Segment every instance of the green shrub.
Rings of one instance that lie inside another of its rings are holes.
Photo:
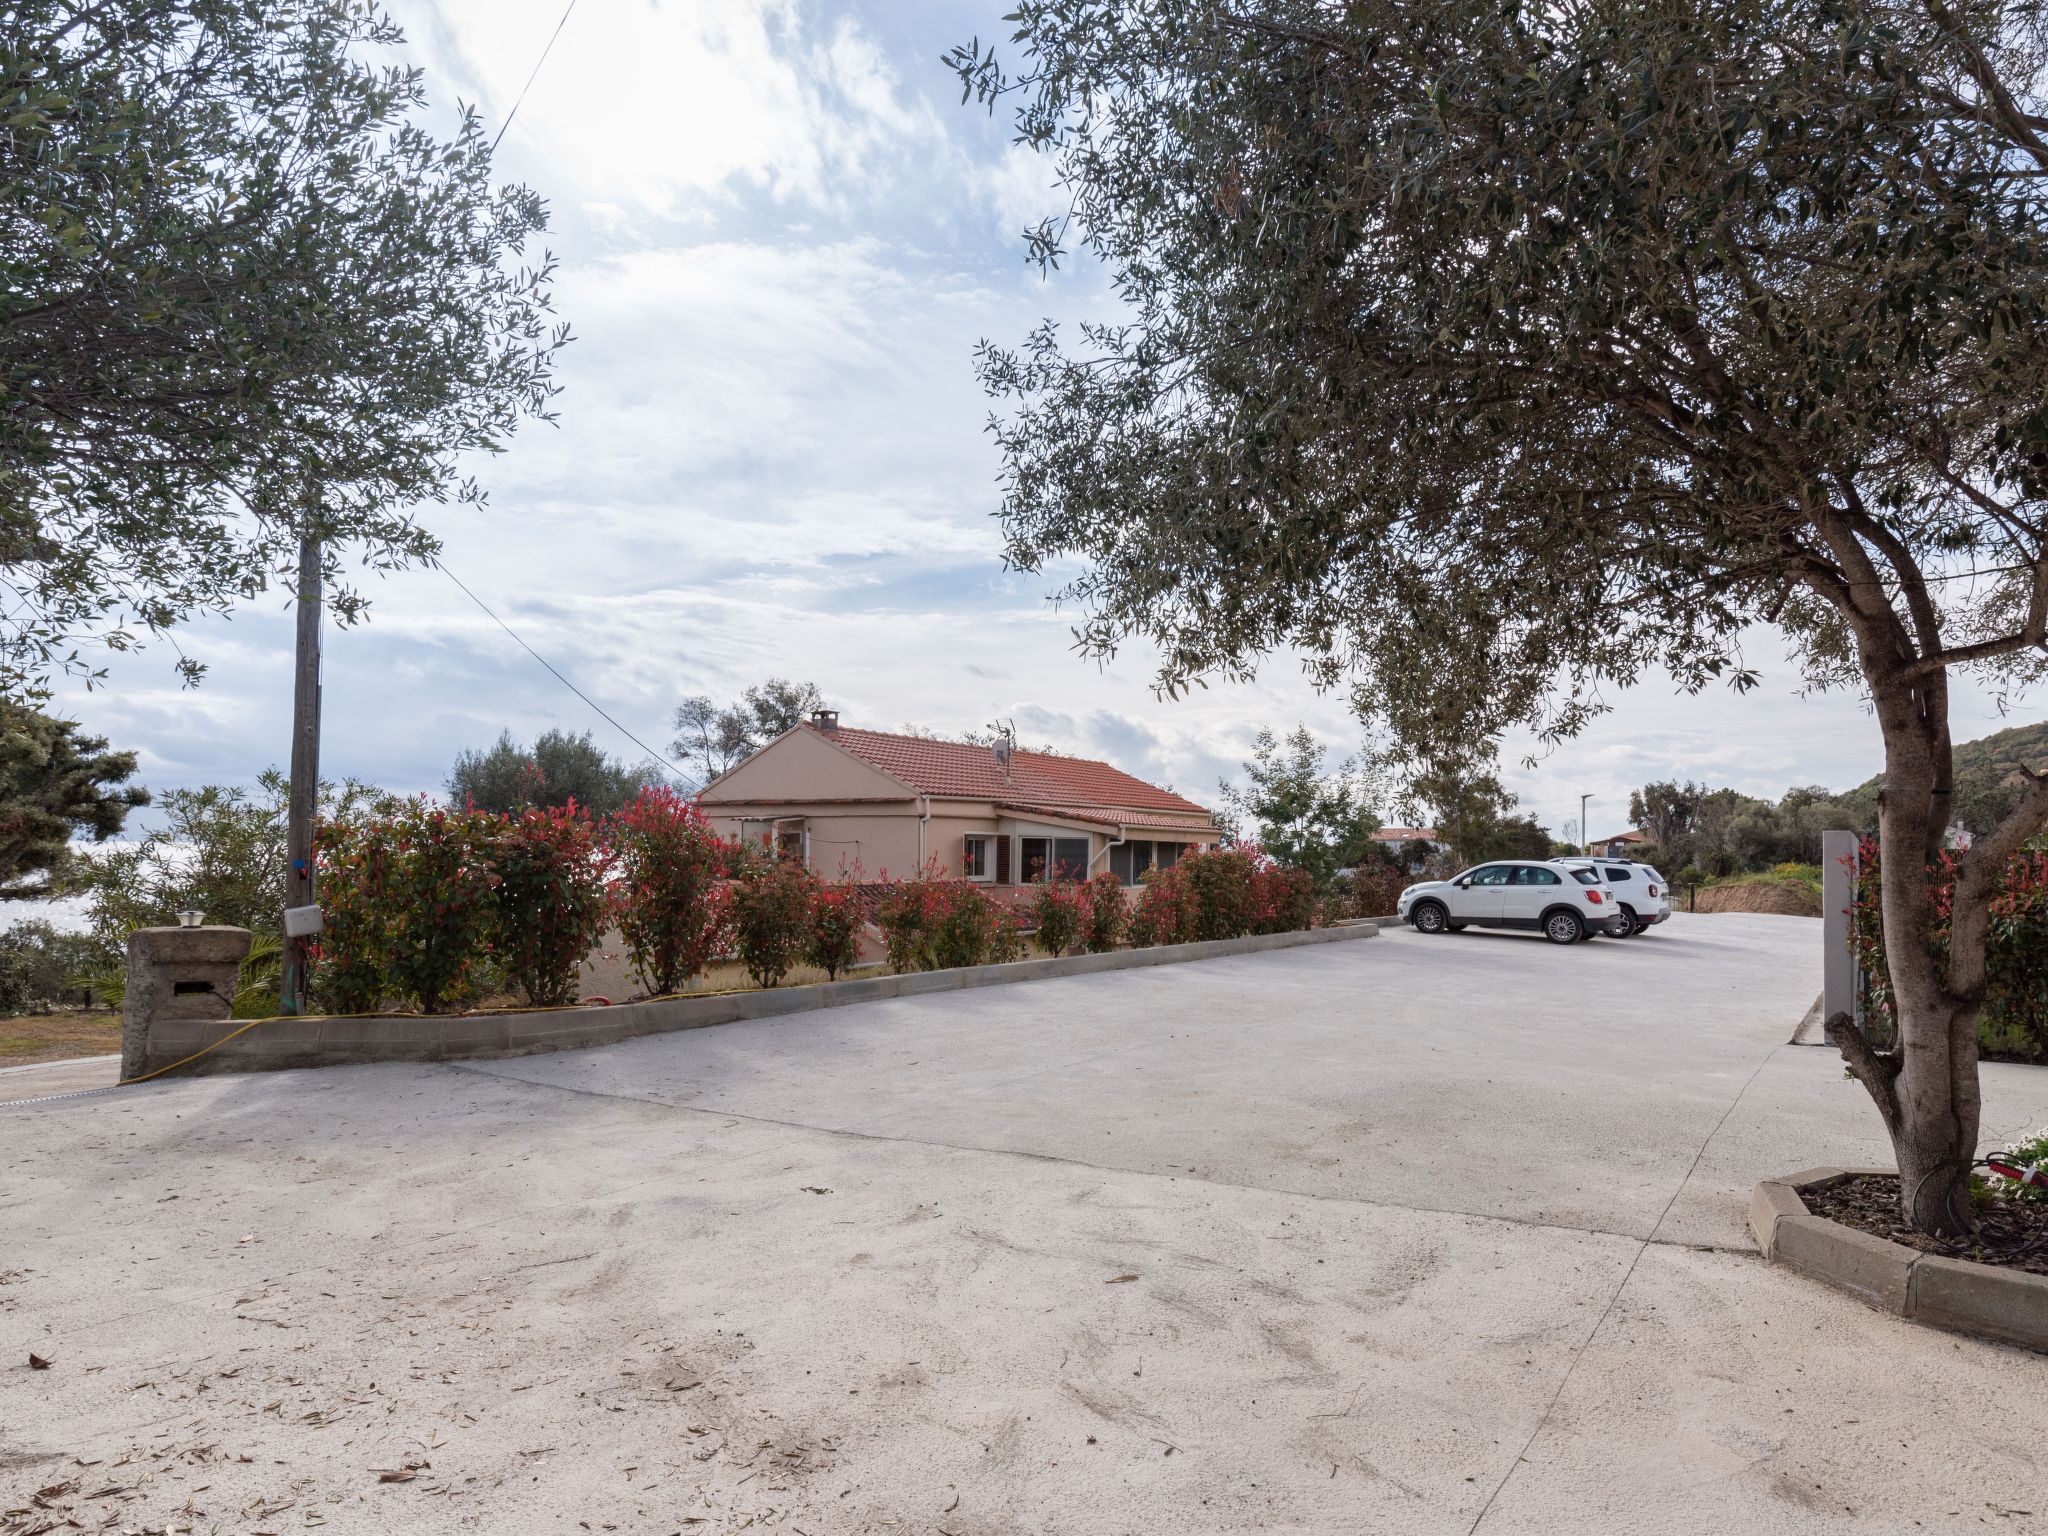
[[[385,863],[383,895],[388,913],[386,968],[393,989],[429,1015],[467,1004],[479,990],[492,939],[495,876],[491,867],[493,819],[484,813],[438,806],[423,798],[406,803],[390,821],[391,847]]]
[[[322,823],[317,833],[318,894],[324,924],[314,952],[311,997],[321,1011],[346,1014],[374,1012],[382,1007],[394,988],[390,972],[392,914],[386,888],[395,842],[393,829],[388,821]]]
[[[727,922],[735,952],[757,986],[774,987],[800,959],[812,932],[812,916],[820,882],[804,866],[770,857],[759,861],[726,888]]]
[[[899,972],[942,969],[1012,960],[1022,957],[1023,942],[1012,914],[971,883],[945,876],[934,860],[914,880],[886,882],[876,900],[875,920],[882,931],[892,968]]]
[[[626,948],[644,985],[657,996],[676,992],[707,967],[724,945],[724,905],[718,898],[719,887],[741,851],[716,835],[694,803],[664,786],[649,786],[606,824],[616,860],[616,919]]]
[[[1069,882],[1043,884],[1038,890],[1033,901],[1033,913],[1037,925],[1036,938],[1039,946],[1048,956],[1057,957],[1074,945],[1081,929],[1086,898],[1081,887]]]
[[[1130,947],[1148,947],[1186,942],[1194,936],[1194,903],[1176,864],[1173,868],[1149,870],[1143,878],[1141,894],[1130,915],[1128,932]]]
[[[1093,877],[1082,889],[1084,898],[1079,939],[1082,948],[1090,953],[1102,953],[1116,950],[1125,942],[1129,923],[1129,904],[1121,881],[1115,874],[1105,871]]]
[[[1395,912],[1400,891],[1416,878],[1404,872],[1376,862],[1360,865],[1355,872],[1349,889],[1350,911],[1344,915],[1369,918],[1392,916]]]
[[[863,918],[858,888],[849,882],[829,885],[819,882],[811,897],[804,957],[808,963],[825,971],[828,979],[835,980],[856,961]]]
[[[489,826],[486,851],[493,875],[491,951],[494,962],[508,981],[518,985],[533,1006],[561,1006],[574,1001],[581,964],[601,938],[611,911],[606,881],[611,855],[587,813],[572,802],[561,808],[533,808]]]
[[[1241,849],[1214,849],[1185,853],[1171,871],[1187,891],[1191,910],[1187,936],[1196,942],[1241,937],[1252,932],[1256,916],[1254,882],[1256,867],[1253,855]]]
[[[1265,934],[1304,930],[1314,926],[1319,906],[1315,879],[1307,869],[1266,864],[1254,867],[1250,875],[1250,932]]]
[[[1015,917],[1007,906],[993,900],[969,881],[948,881],[939,886],[936,916],[920,961],[926,969],[943,969],[1012,961],[1022,958],[1025,946]]]

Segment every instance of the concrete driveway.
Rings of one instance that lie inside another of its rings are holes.
[[[1516,935],[1412,936],[844,1008],[561,1055],[457,1067],[375,1067],[172,1082],[0,1113],[0,1532],[37,1532],[48,1518],[128,1530],[916,1533],[2048,1531],[2048,1359],[1912,1327],[1760,1263],[1742,1224],[1756,1177],[1886,1154],[1875,1112],[1830,1052],[1783,1044],[1819,987],[1818,924],[1797,918],[1681,917],[1647,939],[1559,948]],[[2048,1070],[1988,1066],[1986,1130],[1996,1138],[2048,1121]]]

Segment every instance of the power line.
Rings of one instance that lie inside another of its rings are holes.
[[[493,141],[492,148],[493,157],[524,99],[575,7],[577,0],[570,0],[524,85],[519,93]]]
[[[696,788],[696,781],[663,754],[648,746],[600,706],[520,636],[443,563],[436,559],[435,564],[472,602],[530,655],[601,718],[658,763],[668,768],[687,787]]]

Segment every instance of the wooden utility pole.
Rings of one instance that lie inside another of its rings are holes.
[[[286,909],[312,907],[315,903],[314,835],[319,780],[320,680],[322,600],[321,544],[317,534],[309,531],[301,535],[296,589],[297,611],[295,680],[288,809]],[[305,1013],[311,936],[286,937],[280,1007],[284,1013]]]

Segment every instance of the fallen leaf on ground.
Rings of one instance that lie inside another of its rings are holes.
[[[51,1366],[51,1361],[30,1351],[28,1358],[29,1368],[33,1370],[48,1370]]]
[[[1108,1284],[1114,1284],[1134,1282],[1140,1277],[1135,1274],[1124,1274],[1111,1278],[1103,1283]]]
[[[416,1470],[407,1468],[397,1468],[393,1469],[376,1469],[379,1483],[404,1483],[415,1479],[418,1475]]]

